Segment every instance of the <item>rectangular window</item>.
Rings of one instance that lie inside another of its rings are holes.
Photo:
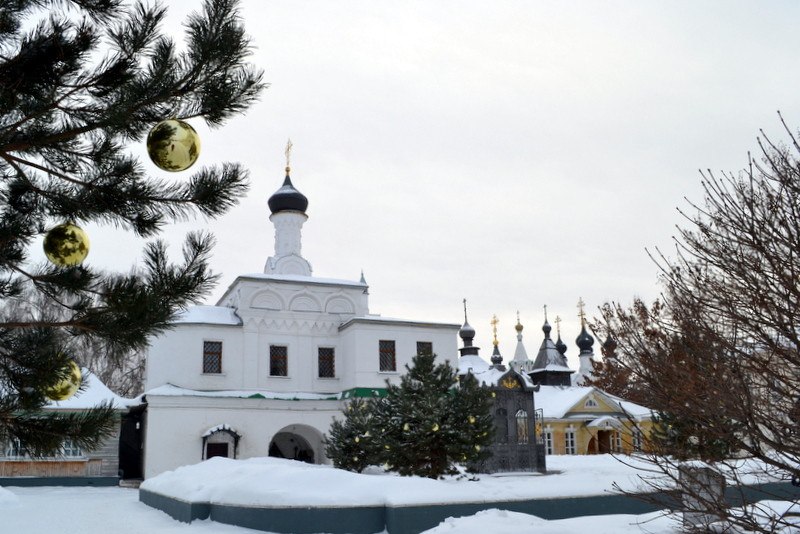
[[[71,439],[67,438],[64,442],[62,446],[62,453],[63,457],[67,458],[71,458],[82,457],[82,452],[80,446]]]
[[[622,452],[622,436],[621,432],[617,431],[615,431],[613,437],[613,448],[614,452]]]
[[[288,346],[270,345],[270,376],[278,376],[283,377],[288,376]]]
[[[573,455],[576,454],[576,450],[575,431],[567,431],[565,434],[565,454]]]
[[[416,342],[417,349],[417,354],[429,355],[433,353],[433,346],[432,342],[418,341]]]
[[[6,444],[5,452],[5,456],[8,457],[22,458],[27,456],[27,452],[22,446],[20,441],[16,438],[11,438]]]
[[[547,455],[553,455],[553,434],[551,430],[546,430],[544,435],[545,447],[545,451]]]
[[[318,378],[335,378],[335,352],[334,348],[330,348],[318,347]]]
[[[638,428],[634,428],[632,435],[632,446],[634,451],[642,451],[642,431]]]
[[[204,341],[203,348],[203,374],[218,374],[222,372],[221,366],[222,350],[222,342],[218,341]]]
[[[396,371],[396,363],[395,340],[379,340],[379,370],[383,372],[391,372]]]

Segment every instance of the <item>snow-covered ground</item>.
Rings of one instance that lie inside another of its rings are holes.
[[[442,495],[449,495],[448,500],[470,500],[482,495],[510,498],[567,496],[601,494],[610,490],[614,481],[630,487],[636,482],[635,470],[607,456],[579,457],[552,456],[547,458],[549,469],[562,472],[553,475],[483,476],[480,481],[458,480],[435,481],[380,474],[356,475],[331,468],[275,459],[257,459],[242,461],[223,461],[215,459],[151,479],[144,485],[155,491],[177,494],[190,498],[230,502],[258,502],[267,493],[271,502],[324,504],[344,502],[331,496],[356,495],[360,505],[372,502],[410,503],[442,501]],[[252,534],[258,531],[206,521],[183,524],[139,502],[137,490],[121,488],[38,487],[34,488],[0,487],[0,514],[3,532],[47,533],[65,528],[83,534],[202,534]],[[571,533],[591,530],[593,534],[646,532],[656,534],[675,532],[675,522],[658,514],[600,516],[554,521],[547,521],[529,515],[494,509],[468,517],[449,519],[427,533],[497,534],[527,532],[535,528],[537,533]],[[223,469],[232,484],[214,485]],[[320,488],[310,495],[309,488]],[[271,476],[263,477],[265,468]],[[349,491],[342,491],[343,483]]]
[[[48,534],[55,531],[65,531],[84,534],[265,534],[260,531],[226,525],[206,520],[186,524],[173,520],[168,515],[138,502],[138,490],[123,488],[85,488],[51,487],[28,488],[10,487],[0,489],[0,517],[2,521],[0,532],[34,534]],[[599,516],[553,521],[547,521],[528,515],[499,510],[488,510],[474,516],[447,520],[426,534],[516,534],[533,531],[534,525],[536,534],[563,534],[589,531],[595,534],[615,534],[638,533],[665,534],[676,532],[674,522],[655,513],[643,516],[621,515]]]

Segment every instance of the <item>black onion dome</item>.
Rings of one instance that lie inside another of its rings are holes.
[[[585,326],[583,326],[580,334],[576,339],[576,343],[579,348],[583,351],[590,351],[592,346],[594,343],[594,339],[586,330]]]
[[[547,322],[546,318],[542,328],[543,333],[544,331],[545,337],[549,339],[551,330],[552,329],[548,321]]]
[[[282,211],[297,211],[305,213],[308,206],[308,199],[294,187],[288,173],[283,184],[268,200],[268,206],[272,214]]]
[[[556,342],[555,346],[558,352],[563,356],[566,352],[568,348],[567,345],[561,340],[560,333]]]

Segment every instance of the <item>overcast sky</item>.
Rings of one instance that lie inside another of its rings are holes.
[[[516,311],[520,312],[528,354],[533,357],[542,339],[543,305],[548,305],[550,322],[560,314],[569,363],[577,368],[577,300],[582,297],[591,316],[606,300],[629,302],[636,295],[651,299],[658,295],[657,270],[644,248],[669,248],[685,199],[702,200],[699,169],[736,171],[744,167],[761,128],[777,139],[785,139],[776,113],[779,109],[794,130],[800,125],[800,70],[798,66],[800,4],[793,2],[677,1],[667,2],[403,1],[348,1],[248,0],[241,9],[255,48],[253,59],[271,85],[250,112],[213,131],[194,120],[204,143],[199,165],[238,160],[250,169],[252,186],[248,197],[221,219],[177,225],[164,234],[178,252],[183,233],[193,227],[208,227],[218,237],[212,265],[223,278],[207,302],[213,304],[238,274],[261,272],[274,247],[266,200],[282,183],[286,138],[293,139],[292,182],[309,198],[308,219],[303,230],[303,255],[311,262],[315,276],[357,280],[362,269],[370,286],[370,311],[389,317],[463,323],[462,298],[466,298],[482,356],[491,355],[491,316],[498,314],[500,350],[507,361],[514,355]],[[123,270],[140,260],[140,247],[118,231],[93,228],[90,263]],[[175,29],[196,1],[168,1]]]

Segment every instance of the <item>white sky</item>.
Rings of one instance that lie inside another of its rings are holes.
[[[251,170],[251,194],[223,218],[172,227],[164,236],[179,250],[182,235],[191,227],[208,227],[219,239],[212,265],[223,279],[208,301],[213,304],[238,273],[261,272],[274,243],[265,200],[282,184],[286,138],[293,140],[292,173],[295,186],[309,198],[308,220],[303,230],[303,253],[320,277],[357,279],[362,268],[371,290],[371,311],[385,316],[462,323],[462,298],[468,298],[469,316],[485,359],[491,354],[491,315],[498,314],[501,353],[509,361],[515,348],[515,311],[520,311],[529,355],[534,356],[541,340],[542,306],[547,303],[551,322],[560,314],[569,363],[577,368],[577,299],[583,297],[590,315],[605,301],[657,296],[657,273],[644,248],[669,247],[683,197],[701,200],[699,168],[735,171],[744,167],[748,150],[755,150],[759,127],[776,138],[784,138],[775,110],[781,110],[791,127],[800,126],[798,4],[790,2],[609,2],[347,1],[247,0],[241,10],[255,47],[253,58],[271,85],[249,113],[212,132],[195,120],[204,142],[200,165],[239,160]],[[139,260],[141,247],[119,231],[89,227],[93,245],[89,263],[125,271]],[[197,2],[170,1],[171,23],[177,24]],[[167,177],[187,179],[187,173]]]

